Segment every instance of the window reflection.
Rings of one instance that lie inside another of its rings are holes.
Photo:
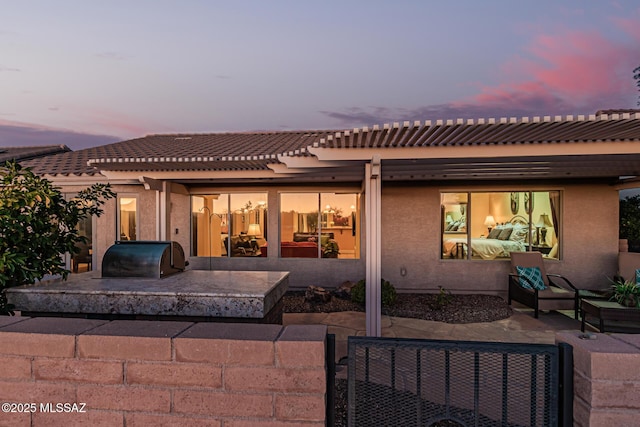
[[[280,252],[280,257],[311,258],[359,258],[359,218],[358,213],[359,195],[354,193],[343,194],[329,193],[283,193],[280,198],[281,209],[280,216],[280,239],[281,243]]]
[[[192,252],[194,256],[217,257],[234,257],[265,256],[267,237],[267,193],[234,193],[230,194],[192,195]]]

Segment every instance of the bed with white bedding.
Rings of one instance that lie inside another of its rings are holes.
[[[471,242],[472,257],[481,258],[487,260],[492,260],[498,258],[506,258],[510,257],[510,253],[516,251],[526,251],[526,246],[528,242],[529,229],[528,224],[524,218],[520,216],[516,216],[511,219],[508,224],[495,226],[486,238],[471,238]],[[466,237],[457,237],[443,239],[443,253],[445,257],[456,258],[467,258],[466,250],[468,242]],[[460,253],[461,249],[465,253]]]

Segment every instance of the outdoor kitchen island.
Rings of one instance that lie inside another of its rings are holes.
[[[78,317],[100,319],[176,320],[206,322],[227,322],[282,323],[282,298],[288,288],[288,272],[268,271],[229,271],[188,270],[161,278],[133,277],[100,277],[97,272],[70,275],[67,281],[59,279],[8,289],[7,294],[8,300],[22,316]]]

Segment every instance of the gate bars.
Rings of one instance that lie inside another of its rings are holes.
[[[572,348],[564,343],[557,345],[486,342],[349,337],[348,348],[348,417],[350,426],[428,426],[439,421],[449,420],[464,426],[572,426],[573,398],[573,382]]]

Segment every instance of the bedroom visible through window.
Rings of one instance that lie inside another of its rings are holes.
[[[511,252],[524,251],[540,251],[546,258],[559,259],[561,251],[560,232],[561,227],[560,210],[560,191],[512,191],[508,192],[473,192],[441,193],[442,259],[509,260]]]

